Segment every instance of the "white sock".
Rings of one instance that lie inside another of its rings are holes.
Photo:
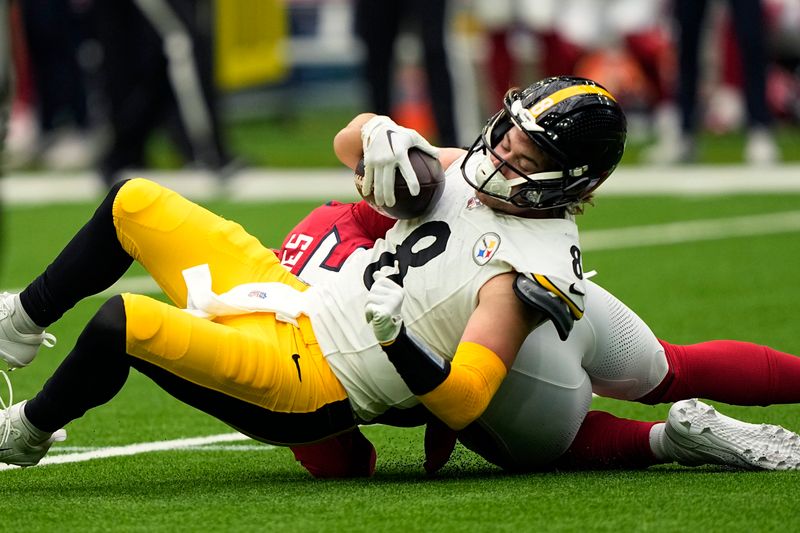
[[[19,295],[18,293],[13,296],[13,302],[14,310],[11,316],[11,321],[17,332],[25,334],[32,334],[41,333],[45,330],[36,324],[29,316],[22,306]]]
[[[658,460],[666,462],[672,462],[676,459],[670,456],[665,445],[666,436],[665,429],[665,423],[658,423],[653,425],[649,434],[649,441],[652,453]]]
[[[20,420],[28,430],[31,436],[31,440],[30,444],[37,444],[42,442],[46,440],[51,437],[52,433],[43,431],[39,429],[30,422],[27,417],[25,413],[25,405],[23,405],[20,410]]]

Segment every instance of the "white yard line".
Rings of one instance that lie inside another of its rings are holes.
[[[759,215],[691,221],[601,230],[581,231],[580,241],[584,251],[619,249],[646,246],[664,245],[748,236],[788,233],[800,231],[800,210]]]
[[[42,459],[38,466],[72,463],[104,458],[128,456],[152,452],[202,447],[212,444],[243,441],[250,439],[239,433],[227,433],[216,435],[180,439],[165,441],[149,442],[119,446],[94,449],[89,451],[80,451],[75,453],[53,454]],[[12,465],[0,465],[0,471],[20,468]],[[268,449],[275,447],[265,445],[260,447]],[[54,452],[58,450],[58,446],[53,448]]]

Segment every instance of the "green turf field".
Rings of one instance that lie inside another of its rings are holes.
[[[20,470],[0,471],[0,531],[531,531],[791,531],[800,524],[800,473],[747,473],[714,468],[657,467],[645,472],[601,472],[506,475],[460,447],[439,477],[428,480],[422,470],[421,431],[368,426],[365,431],[379,449],[376,478],[362,481],[314,481],[293,459],[288,450],[240,441]],[[797,267],[800,257],[800,231],[772,233],[768,227],[751,236],[700,240],[689,231],[681,244],[592,249],[593,231],[672,222],[738,218],[753,215],[799,211],[800,195],[779,195],[688,198],[601,198],[579,222],[584,236],[584,268],[599,271],[595,280],[616,294],[647,321],[658,336],[679,344],[716,338],[749,340],[800,354]],[[139,375],[132,375],[124,391],[110,403],[68,426],[69,440],[54,447],[51,455],[73,454],[107,447],[230,433],[227,427],[178,403]],[[0,287],[20,287],[40,271],[94,209],[88,205],[7,208],[0,277]],[[84,324],[103,300],[87,299],[51,329],[60,341],[53,350],[44,350],[33,366],[13,374],[16,399],[32,396],[72,345]],[[213,209],[240,222],[267,245],[278,246],[284,233],[315,204],[213,204]],[[747,420],[775,422],[800,431],[800,406],[735,408],[722,406],[722,411]],[[623,416],[651,419],[664,418],[668,408],[599,400],[595,405]]]
[[[327,167],[339,165],[332,149],[332,140],[335,134],[351,120],[360,110],[344,108],[331,108],[321,112],[298,111],[290,115],[231,120],[224,125],[224,132],[232,153],[240,157],[244,163],[257,167]],[[712,164],[725,164],[742,162],[745,136],[741,131],[720,134],[702,132],[698,140],[697,163]],[[178,168],[181,162],[164,134],[154,135],[148,147],[149,161],[157,168]],[[776,128],[776,138],[784,162],[795,162],[800,160],[800,125],[786,124]],[[622,163],[626,165],[644,163],[642,153],[655,140],[647,138],[636,139],[629,137]],[[470,137],[461,141],[470,144],[475,138]]]

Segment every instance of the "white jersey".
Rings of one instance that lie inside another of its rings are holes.
[[[577,227],[572,219],[528,219],[502,214],[482,205],[474,196],[474,190],[460,177],[461,159],[447,169],[444,195],[430,213],[417,219],[400,221],[372,249],[353,252],[335,278],[314,287],[309,315],[321,348],[333,370],[344,386],[357,413],[368,420],[392,406],[408,406],[418,403],[381,349],[364,317],[367,293],[376,276],[386,275],[403,285],[405,292],[402,314],[405,325],[431,349],[448,360],[452,359],[468,320],[477,305],[479,290],[488,280],[500,274],[515,271],[545,281],[567,301],[577,316],[582,314],[584,289]]]

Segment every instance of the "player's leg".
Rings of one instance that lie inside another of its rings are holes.
[[[800,465],[800,436],[779,426],[743,422],[721,414],[712,407],[697,400],[685,400],[674,403],[665,422],[644,422],[620,418],[602,411],[590,411],[569,449],[553,466],[565,469],[634,469],[675,462],[688,466],[721,465],[747,469],[780,470],[797,469]]]
[[[75,347],[38,394],[26,404],[12,407],[14,428],[12,438],[0,447],[9,449],[9,454],[0,454],[0,460],[17,464],[22,459],[33,465],[47,450],[53,433],[88,410],[108,402],[124,385],[131,367],[141,371],[178,399],[220,419],[253,438],[279,444],[312,442],[353,428],[356,422],[342,387],[315,346],[309,330],[277,322],[271,314],[254,315],[223,324],[200,319],[173,307],[146,297],[127,294],[108,301],[86,327]]]
[[[635,400],[649,393],[663,381],[668,372],[668,363],[663,348],[654,334],[641,318],[606,290],[589,280],[586,284],[586,313],[582,319],[595,332],[595,341],[583,356],[582,366],[591,378],[593,392],[599,395],[624,400]]]
[[[92,217],[76,234],[42,274],[37,277],[18,295],[5,293],[0,296],[0,357],[13,367],[25,366],[34,358],[40,345],[55,340],[43,332],[44,328],[50,325],[83,298],[106,289],[119,279],[132,263],[132,259],[121,246],[116,237],[113,221],[112,209],[117,193],[124,184],[117,184],[109,192]]]
[[[273,251],[265,247],[238,224],[223,218],[163,187],[147,180],[136,179],[129,181],[121,190],[114,205],[113,216],[118,239],[125,251],[144,267],[177,307],[186,307],[187,289],[183,274],[184,269],[208,263],[212,276],[212,290],[218,294],[244,283],[265,281],[280,282],[302,291],[307,287],[280,265]]]
[[[246,233],[240,225],[222,218],[155,183],[141,179],[134,179],[115,186],[92,218],[70,242],[52,264],[17,297],[10,296],[3,300],[6,313],[0,312],[0,335],[9,338],[11,347],[23,351],[28,364],[42,341],[42,331],[82,298],[108,287],[122,275],[134,259],[141,263],[170,298],[180,307],[185,307],[187,290],[182,274],[183,270],[201,264],[209,264],[213,277],[212,288],[217,292],[223,292],[239,284],[260,281],[278,281],[302,291],[306,286],[280,266],[272,251],[262,246],[258,240]],[[5,348],[0,341],[0,356],[9,361]]]
[[[76,234],[42,274],[37,277],[20,293],[19,298],[24,309],[33,321],[40,326],[46,327],[58,320],[62,315],[84,297],[98,293],[108,288],[122,276],[129,267],[133,260],[120,244],[116,236],[112,211],[118,193],[125,183],[120,183],[112,187],[91,218]]]
[[[134,179],[114,186],[93,217],[75,236],[51,265],[20,294],[22,305],[34,322],[43,327],[51,324],[80,299],[107,288],[122,275],[134,258],[144,266],[174,303],[182,307],[186,302],[186,287],[181,274],[184,269],[205,263],[210,265],[214,278],[214,291],[223,292],[236,284],[266,280],[283,282],[301,289],[306,287],[279,267],[273,253],[244,231],[240,225],[222,218],[156,183],[142,179]]]
[[[778,469],[793,461],[792,455],[798,453],[792,439],[793,433],[783,430],[777,433],[776,427],[746,424],[721,415],[711,415],[708,406],[690,400],[673,405],[667,422],[645,422],[620,418],[604,412],[593,411],[588,414],[569,449],[555,465],[562,468],[639,468],[676,461],[685,464],[723,464],[740,467]],[[711,358],[708,350],[698,350],[697,356],[689,364],[682,355],[673,356],[678,349],[659,341],[643,321],[620,301],[596,284],[589,282],[586,286],[586,314],[579,323],[595,332],[594,342],[584,354],[583,367],[591,378],[594,393],[619,399],[642,401],[660,399],[651,402],[684,400],[695,395],[731,402],[731,393],[745,394],[742,388],[732,387],[727,375],[720,379],[720,368],[724,369],[723,354]],[[688,367],[706,372],[701,386],[690,390],[687,386]],[[751,456],[744,453],[748,448],[755,452]],[[765,461],[755,455],[771,456]]]
[[[316,478],[339,478],[370,477],[374,473],[377,455],[374,446],[357,427],[350,431],[324,440],[318,443],[290,447],[297,461]]]
[[[800,402],[800,358],[765,346],[738,341],[718,340],[689,345],[676,345],[657,339],[647,325],[631,310],[612,295],[597,285],[589,282],[587,286],[587,313],[584,319],[590,323],[597,335],[596,349],[584,356],[584,367],[591,377],[594,392],[600,395],[650,404],[667,403],[698,397],[739,405],[764,405]]]
[[[766,346],[739,341],[717,340],[690,345],[676,345],[660,340],[670,369],[663,381],[638,401],[650,404],[669,402],[690,398],[700,397],[737,405],[768,405],[800,402],[800,357],[778,351]]]
[[[524,343],[512,368],[485,411],[478,421],[459,433],[459,440],[489,461],[510,470],[531,470],[545,468],[568,449],[580,427],[591,403],[591,381],[581,366],[581,356],[592,341],[593,332],[581,323],[577,323],[569,338],[565,342],[560,341],[554,327],[548,323],[535,330]]]

